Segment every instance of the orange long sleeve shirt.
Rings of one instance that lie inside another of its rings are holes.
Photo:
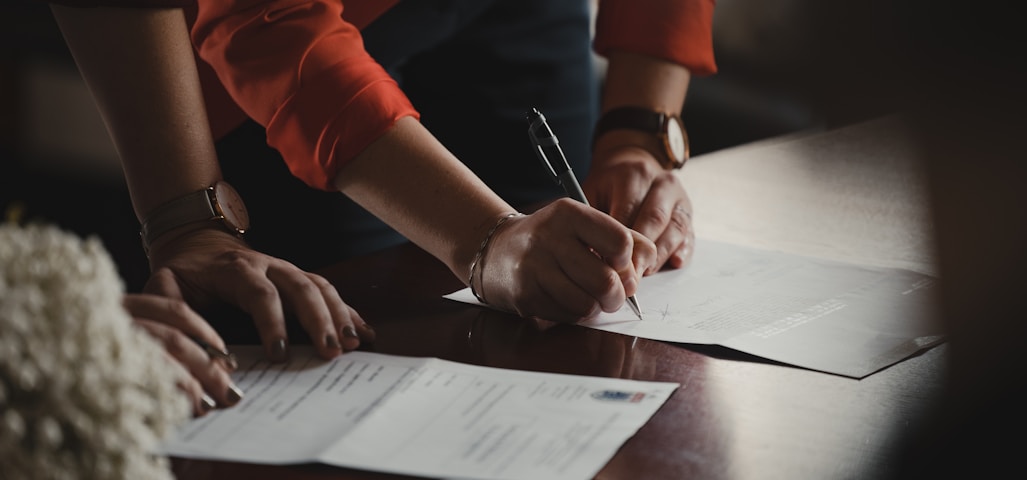
[[[404,116],[418,117],[417,111],[387,72],[365,52],[359,30],[396,4],[396,0],[199,0],[195,12],[189,12],[192,39],[202,61],[201,72],[212,129],[216,139],[238,125],[248,116],[266,128],[268,144],[278,150],[294,175],[313,187],[334,191],[333,181],[341,168]],[[712,47],[712,17],[715,0],[601,0],[599,6],[593,49],[601,55],[616,49],[667,59],[685,66],[696,77],[716,72]]]

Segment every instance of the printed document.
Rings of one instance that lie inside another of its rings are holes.
[[[605,313],[583,325],[602,330],[676,343],[715,344],[787,364],[860,379],[944,341],[934,313],[935,278],[908,270],[889,268],[871,268],[706,240],[699,242],[691,263],[683,269],[663,271],[643,278],[636,295],[645,320],[638,320],[627,306],[614,313]],[[456,301],[479,304],[468,288],[445,296]]]
[[[429,477],[492,479],[592,479],[613,455],[650,418],[680,385],[673,383],[543,373],[476,366],[437,359],[396,356],[357,351],[349,352],[330,361],[321,360],[309,347],[295,347],[287,364],[266,363],[259,346],[231,346],[241,365],[232,378],[247,395],[239,405],[192,420],[164,445],[164,454],[180,457],[268,464],[321,463],[352,468]]]

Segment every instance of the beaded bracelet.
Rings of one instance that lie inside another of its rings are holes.
[[[494,234],[505,222],[511,218],[524,215],[519,212],[512,212],[504,216],[497,221],[486,234],[477,251],[471,264],[468,283],[472,293],[482,304],[487,304],[484,296],[477,291],[474,286],[474,277],[476,268],[481,270],[481,260]],[[479,277],[479,285],[483,280],[483,272]]]

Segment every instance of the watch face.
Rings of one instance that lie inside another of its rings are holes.
[[[680,122],[676,117],[670,116],[667,121],[667,146],[672,159],[679,167],[688,157],[688,146],[683,127]]]
[[[212,187],[214,188],[215,204],[218,211],[224,218],[225,225],[241,234],[245,232],[249,227],[249,220],[248,213],[236,190],[227,183],[219,181]]]

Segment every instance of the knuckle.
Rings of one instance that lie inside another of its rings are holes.
[[[170,315],[176,318],[184,318],[190,315],[193,312],[186,302],[179,299],[165,297],[164,307]]]
[[[184,334],[177,330],[168,330],[163,335],[163,342],[168,353],[177,358],[183,355],[191,345],[191,340],[187,338]]]
[[[644,210],[646,211],[640,213],[639,221],[646,223],[660,225],[666,224],[671,221],[672,213],[662,206],[658,206]]]
[[[250,298],[260,302],[265,302],[277,297],[278,293],[276,288],[273,284],[265,283],[250,283],[245,294]]]
[[[313,281],[309,281],[297,280],[293,286],[293,287],[298,294],[305,297],[309,297],[319,295],[322,293],[322,289]]]
[[[622,282],[619,275],[615,270],[607,269],[604,275],[601,275],[598,279],[600,283],[598,284],[601,294],[605,295],[616,291]]]
[[[310,281],[312,282],[315,287],[321,290],[334,289],[334,287],[328,280],[321,276],[310,272],[307,276]]]

